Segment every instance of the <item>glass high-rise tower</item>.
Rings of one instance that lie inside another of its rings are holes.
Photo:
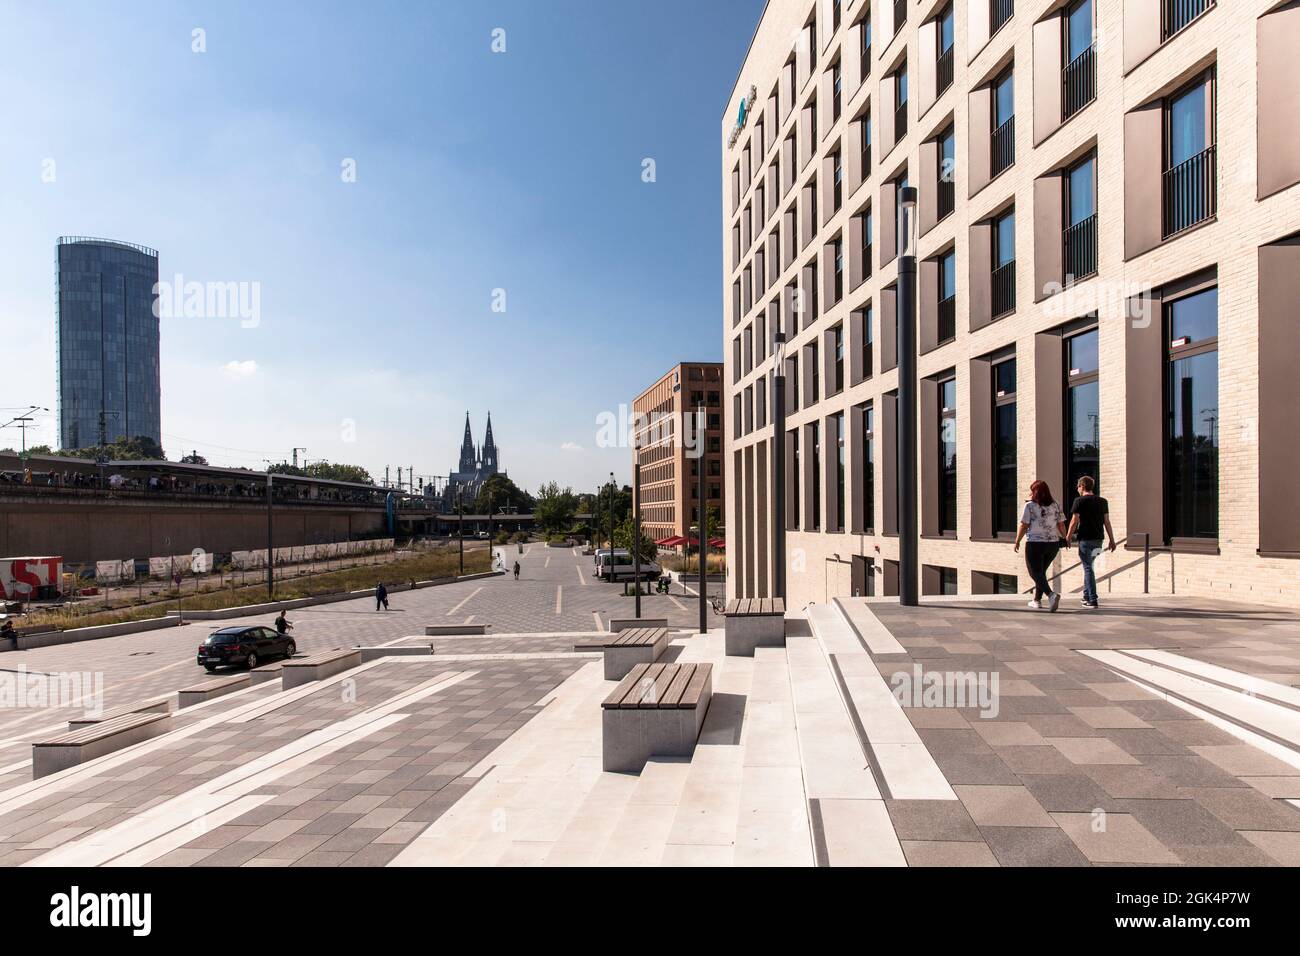
[[[61,447],[69,450],[113,441],[120,437],[146,436],[160,443],[159,319],[154,310],[159,273],[157,251],[140,245],[119,241],[78,237],[59,237],[56,255],[56,278],[58,407]]]

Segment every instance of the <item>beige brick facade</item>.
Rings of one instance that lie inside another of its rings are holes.
[[[755,382],[772,377],[770,305],[815,257],[823,268],[824,244],[841,234],[847,261],[851,220],[870,200],[875,221],[873,274],[850,290],[834,303],[823,297],[816,320],[795,332],[783,310],[791,356],[841,323],[848,331],[852,312],[869,299],[874,305],[875,365],[872,377],[788,413],[788,430],[871,401],[876,412],[873,534],[801,530],[787,532],[787,596],[794,607],[851,593],[851,557],[896,561],[898,538],[884,534],[880,413],[883,395],[897,388],[897,372],[881,370],[881,292],[897,281],[898,261],[881,258],[882,188],[905,164],[912,184],[924,192],[934,184],[919,181],[923,144],[951,123],[955,132],[955,210],[921,236],[917,253],[922,260],[951,245],[956,255],[956,338],[920,356],[921,379],[954,369],[957,389],[957,527],[955,537],[923,537],[920,564],[956,569],[959,594],[972,592],[972,571],[1017,576],[1022,591],[1030,584],[1022,559],[1006,541],[972,540],[970,359],[1013,347],[1017,363],[1017,485],[1024,490],[1038,474],[1035,336],[1096,311],[1099,346],[1099,423],[1102,493],[1109,499],[1116,535],[1127,538],[1130,488],[1162,480],[1160,474],[1129,474],[1129,415],[1163,415],[1162,409],[1130,405],[1126,372],[1129,297],[1217,267],[1219,496],[1217,553],[1186,553],[1156,540],[1149,568],[1151,593],[1207,595],[1296,606],[1300,601],[1300,562],[1259,554],[1259,248],[1300,232],[1300,187],[1257,197],[1258,34],[1261,18],[1289,5],[1272,0],[1222,0],[1126,72],[1125,45],[1135,43],[1132,6],[1152,0],[1095,0],[1096,98],[1035,146],[1034,111],[1044,91],[1034,74],[1035,26],[1066,6],[1046,0],[1016,0],[1013,17],[978,50],[970,43],[989,0],[952,0],[955,39],[953,84],[930,105],[924,102],[933,73],[921,40],[946,2],[906,0],[907,22],[893,33],[893,0],[864,1],[769,0],[722,118],[725,405],[756,394]],[[1214,143],[1217,149],[1217,217],[1126,260],[1126,211],[1138,198],[1126,192],[1126,115],[1212,67],[1215,73]],[[1092,148],[1096,154],[1097,275],[1053,295],[1035,296],[1035,180]],[[770,545],[749,545],[745,536],[771,530],[770,478],[750,480],[750,458],[771,468],[773,431],[769,406],[746,434],[726,428],[726,487],[730,597],[771,594]],[[845,182],[842,204],[789,256],[754,282],[751,309],[736,290],[770,235],[798,205],[809,182],[829,191],[825,156],[854,149],[852,123],[869,103],[872,123],[871,172],[862,183]],[[971,332],[969,228],[1013,200],[1016,213],[1016,310]],[[972,142],[980,149],[981,133],[970,129],[970,91],[987,83],[1008,63],[1015,69],[1015,163],[970,197],[966,175]],[[764,197],[765,211],[748,231],[742,222],[760,186],[771,192],[769,168],[793,130],[801,136],[801,110],[818,99],[816,151],[805,161],[804,139],[792,188]],[[879,124],[893,121],[893,104],[881,104],[882,82],[906,49],[910,91],[906,136],[882,156]],[[1137,537],[1099,565],[1100,594],[1141,592],[1144,557]],[[840,116],[832,125],[824,72],[839,57],[845,78]],[[773,113],[769,99],[792,55],[795,61],[794,104]],[[857,58],[863,14],[873,17],[869,75],[860,81],[848,58]],[[1056,563],[1067,595],[1081,586],[1076,556],[1065,551]],[[807,67],[806,23],[816,18],[815,64]],[[753,88],[758,93],[736,137],[741,101]],[[749,149],[754,175],[735,171]],[[745,330],[755,336],[752,361],[746,360]],[[849,454],[848,474],[858,475],[862,463]]]

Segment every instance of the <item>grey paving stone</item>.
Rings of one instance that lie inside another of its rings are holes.
[[[1060,828],[1032,827],[990,827],[981,829],[981,834],[1001,866],[1086,866],[1090,862]]]

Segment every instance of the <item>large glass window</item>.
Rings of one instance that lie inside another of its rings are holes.
[[[790,483],[791,499],[791,510],[787,517],[787,522],[790,527],[797,529],[802,525],[801,499],[800,486],[802,478],[802,470],[800,460],[800,443],[799,428],[790,430],[791,442],[791,462],[793,479]]]
[[[1076,495],[1078,479],[1086,474],[1095,480],[1099,494],[1101,489],[1099,432],[1098,332],[1094,329],[1068,338],[1065,343],[1067,364],[1066,437],[1066,487],[1059,493],[1067,515]]]
[[[955,207],[955,130],[951,127],[939,138],[939,164],[937,190],[937,215],[941,219],[952,213]]]
[[[1201,153],[1208,146],[1206,116],[1206,84],[1199,83],[1170,100],[1168,108],[1168,164],[1170,168],[1177,166]]]
[[[940,412],[939,431],[940,454],[939,507],[939,529],[941,533],[955,533],[957,529],[957,411],[955,378],[939,383]]]
[[[863,378],[871,377],[874,371],[873,366],[873,333],[874,317],[873,304],[868,304],[865,309],[863,322],[862,365]]]
[[[846,501],[846,449],[845,418],[844,413],[840,412],[834,416],[836,448],[836,484],[835,493],[836,497],[835,526],[830,530],[840,532],[844,530],[845,507]]]
[[[956,334],[956,263],[955,250],[951,250],[941,256],[939,262],[939,287],[938,292],[939,298],[937,318],[938,322],[938,341],[942,343],[954,339]]]
[[[834,390],[837,393],[843,390],[844,384],[844,344],[843,325],[835,327],[832,331]]]
[[[869,534],[874,531],[874,408],[869,404],[863,408],[863,445],[864,459],[862,471],[863,491],[862,499],[864,512],[862,525]]]
[[[1014,117],[1014,87],[1012,71],[1008,70],[994,83],[993,106],[994,110],[993,121],[993,126],[996,130]]]
[[[1093,45],[1093,19],[1092,0],[1079,0],[1066,14],[1066,36],[1067,52],[1066,63],[1071,62]]]
[[[810,426],[810,451],[812,458],[811,467],[812,483],[811,491],[812,519],[811,530],[820,530],[822,505],[821,491],[822,475],[821,440],[819,422],[814,421]]]
[[[1170,302],[1166,307],[1166,325],[1169,337],[1167,388],[1167,533],[1169,538],[1213,538],[1218,536],[1218,463],[1219,415],[1217,351],[1217,288],[1213,288]]]
[[[1094,215],[1096,211],[1095,198],[1095,158],[1090,157],[1069,170],[1067,176],[1067,205],[1068,219],[1067,226],[1074,226]]]
[[[1012,358],[994,365],[992,371],[994,393],[993,432],[993,455],[994,533],[1015,533],[1018,520],[1016,405],[1016,361]]]

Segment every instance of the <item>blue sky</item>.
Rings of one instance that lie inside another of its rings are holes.
[[[489,409],[505,467],[526,488],[551,479],[587,489],[612,469],[628,480],[630,452],[596,447],[596,415],[630,400],[678,360],[722,359],[719,119],[763,5],[762,0],[551,0],[402,3],[0,3],[0,89],[6,90],[0,192],[0,409],[36,402],[52,410],[28,442],[55,442],[54,245],[58,235],[102,236],[158,248],[162,279],[260,284],[260,322],[252,329],[229,317],[162,319],[163,438],[171,458],[196,448],[214,463],[257,466],[305,445],[308,457],[360,463],[381,477],[385,463],[436,475],[453,466],[468,409],[479,439]],[[654,159],[656,182],[642,182],[644,159]],[[207,52],[192,52],[194,29],[202,28]],[[496,289],[505,289],[505,312],[492,311]],[[346,160],[355,160],[356,182],[342,181]],[[505,53],[491,50],[497,28],[504,30]]]

